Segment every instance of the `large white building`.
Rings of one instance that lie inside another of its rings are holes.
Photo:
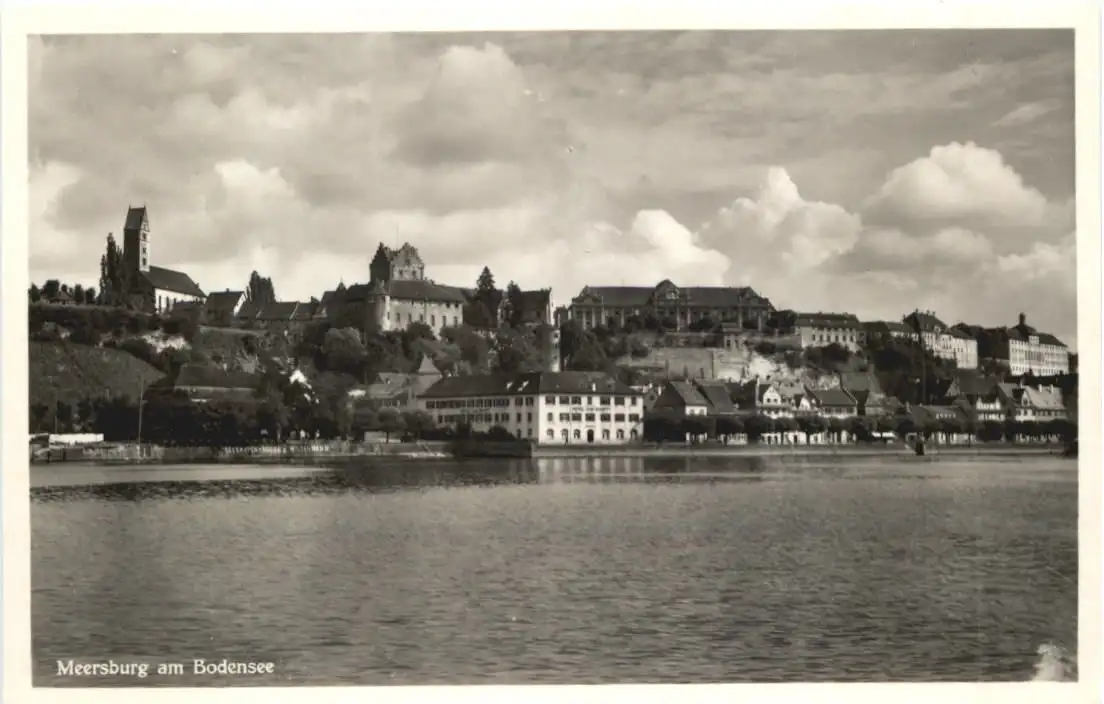
[[[516,375],[496,374],[446,377],[431,386],[419,398],[419,405],[431,415],[439,426],[454,426],[467,421],[475,431],[485,432],[498,425],[521,439],[530,439],[541,444],[621,444],[641,437],[644,409],[643,394],[600,372],[540,372]]]
[[[1030,372],[1037,376],[1046,376],[1069,373],[1070,368],[1069,351],[1068,347],[1053,335],[1041,332],[1026,324],[1026,316],[1020,313],[1018,326],[990,331],[993,342],[993,356],[1014,375],[1021,375]]]
[[[915,312],[905,316],[903,323],[912,330],[920,332],[922,343],[934,356],[954,361],[959,369],[976,369],[978,365],[978,344],[976,339],[962,331],[948,326],[930,312]]]

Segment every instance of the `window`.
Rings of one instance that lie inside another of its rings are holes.
[[[600,404],[604,406],[609,406],[611,403],[611,399],[607,396],[603,396],[600,400]]]
[[[592,396],[587,396],[586,399],[586,405],[593,405],[594,399]]]
[[[580,422],[582,419],[582,414],[580,413],[572,413],[571,416],[571,421],[576,422]]]
[[[548,413],[547,414],[547,421],[551,423],[554,419],[554,414],[550,412]]]
[[[625,414],[621,413],[619,413],[614,415],[614,420],[617,422],[623,422],[625,419]]]
[[[534,405],[534,400],[536,400],[532,397],[528,397],[526,398],[525,399],[525,405],[529,407],[530,407]]]
[[[562,431],[561,429],[561,437],[565,439],[565,440],[568,439],[568,431],[567,429],[563,429]],[[548,431],[551,432],[551,431],[552,430]]]
[[[527,437],[531,438],[533,435],[532,429],[530,428],[529,430],[528,428],[526,433]]]
[[[581,405],[582,403],[581,396],[573,396],[571,399],[571,404],[574,405]]]
[[[636,397],[632,397],[630,401],[630,405],[633,406],[637,406],[638,404],[638,398]]]
[[[611,418],[610,414],[606,413],[602,413],[599,419],[603,422],[609,422]]]
[[[527,422],[531,423],[533,419],[533,415],[532,412],[528,412],[527,415]]]
[[[455,326],[459,324],[458,318],[457,316],[453,316],[453,325]]]
[[[436,326],[435,317],[435,315],[431,315],[430,318],[431,324],[432,326]]]
[[[519,411],[516,415],[516,422],[521,423],[522,421],[522,415]]]
[[[514,405],[520,407],[523,403],[523,401],[521,397],[515,397],[514,401]]]
[[[559,416],[559,421],[562,422],[566,422],[570,420],[570,414],[566,413],[560,413]]]
[[[595,419],[595,414],[593,413],[587,413],[585,418],[587,422],[593,422]]]
[[[625,436],[624,434],[624,430],[623,429],[619,429],[617,430],[617,434],[616,436],[618,440],[623,440]]]
[[[610,430],[606,429],[602,431],[602,439],[608,441],[610,438]]]
[[[545,399],[545,403],[549,405],[555,405],[556,400],[556,396],[546,396]]]
[[[629,417],[630,422],[638,422],[640,418],[638,414],[630,414]]]
[[[560,396],[559,399],[559,403],[563,405],[566,405],[570,403],[570,401],[569,397],[565,396]]]
[[[578,428],[573,431],[573,435],[574,439],[580,439],[581,437],[581,432]]]
[[[546,431],[546,437],[553,439],[555,436],[554,432],[551,428]]]
[[[625,405],[625,401],[624,397],[616,397],[614,400],[614,405],[620,406],[624,406]]]

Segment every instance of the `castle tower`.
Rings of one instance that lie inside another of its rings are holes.
[[[146,206],[140,207],[129,207],[123,229],[124,234],[123,243],[123,259],[126,270],[132,273],[149,272],[150,267],[149,236],[149,220]]]

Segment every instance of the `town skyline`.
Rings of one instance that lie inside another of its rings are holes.
[[[426,275],[443,283],[469,287],[487,265],[501,288],[511,279],[526,289],[548,287],[563,306],[586,285],[723,285],[752,287],[782,309],[855,313],[861,319],[895,319],[915,309],[934,310],[947,321],[1010,327],[1020,313],[1077,350],[1075,239],[1073,220],[1073,34],[1067,30],[900,32],[741,32],[536,34],[54,38],[31,41],[31,279],[96,285],[106,234],[122,239],[123,203],[150,207],[152,261],[189,272],[206,292],[243,287],[253,269],[273,279],[280,300],[307,300],[338,284],[365,281],[377,244],[414,244],[426,260]],[[128,111],[124,96],[91,102],[73,87],[118,78],[142,111]],[[295,67],[276,69],[275,54],[287,55]]]

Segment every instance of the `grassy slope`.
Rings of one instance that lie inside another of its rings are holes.
[[[40,342],[30,341],[29,369],[30,403],[52,404],[56,394],[63,401],[74,403],[83,398],[95,398],[110,395],[137,397],[139,390],[160,378],[163,373],[124,351],[71,344],[66,342]]]

